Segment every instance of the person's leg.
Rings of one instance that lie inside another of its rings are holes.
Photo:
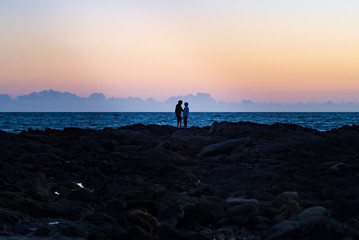
[[[187,128],[187,117],[182,118],[184,119],[184,127]]]
[[[180,128],[182,128],[182,119],[180,119]]]

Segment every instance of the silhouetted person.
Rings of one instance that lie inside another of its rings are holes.
[[[189,115],[189,111],[188,102],[185,102],[184,105],[185,105],[183,115],[184,124],[184,128],[187,128],[187,120]]]
[[[180,127],[181,129],[182,125],[181,127],[182,122],[182,118],[181,113],[184,111],[182,107],[182,102],[183,104],[182,100],[179,100],[177,105],[176,106],[175,110],[175,114],[177,118],[177,128]]]

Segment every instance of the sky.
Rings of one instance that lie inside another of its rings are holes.
[[[47,89],[72,92],[80,96],[87,96],[95,92],[102,92],[108,97],[137,97],[164,100],[169,97],[201,92],[210,93],[217,101],[238,102],[247,99],[257,102],[269,102],[292,103],[303,102],[348,101],[359,102],[359,1],[355,0],[210,0],[186,0],[176,1],[154,0],[50,0],[0,0],[0,94],[9,94],[13,97]]]

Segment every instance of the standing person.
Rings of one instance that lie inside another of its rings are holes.
[[[177,119],[177,128],[182,127],[181,124],[182,124],[182,120],[181,113],[184,111],[182,107],[182,102],[183,104],[182,100],[179,100],[177,106],[176,104],[175,112]]]
[[[184,128],[187,128],[187,120],[189,115],[189,111],[188,102],[185,102],[184,105],[185,106],[184,109],[183,116],[184,124]]]

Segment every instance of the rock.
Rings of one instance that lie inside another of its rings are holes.
[[[203,158],[211,156],[214,156],[218,154],[226,153],[235,148],[239,145],[246,145],[251,143],[251,139],[249,138],[242,138],[238,139],[234,139],[225,141],[207,146],[202,149],[201,152],[196,155],[196,157],[200,159]]]
[[[22,163],[26,163],[33,164],[37,167],[37,169],[45,167],[48,168],[54,168],[59,167],[62,163],[62,159],[60,158],[56,155],[52,153],[32,153],[28,154],[24,154],[21,158],[20,160]]]
[[[303,207],[296,201],[294,200],[290,200],[289,202],[283,205],[282,206],[280,210],[280,214],[276,216],[275,220],[277,221],[281,221],[287,219],[289,219],[294,216],[298,214],[303,211]]]
[[[126,213],[124,214],[118,218],[118,220],[121,226],[128,230],[133,226],[136,225],[143,229],[147,232],[150,233],[152,229],[151,228],[150,223],[139,217],[134,214]]]
[[[150,214],[142,211],[140,210],[134,210],[130,213],[136,216],[144,221],[148,224],[150,228],[150,233],[155,228],[157,221],[157,219]]]
[[[109,215],[105,213],[93,212],[95,213],[90,213],[84,216],[81,220],[86,221],[99,223],[100,222],[105,222],[109,223],[114,224],[116,223],[116,219]]]
[[[208,209],[215,218],[216,220],[225,216],[226,215],[226,211],[225,210],[227,206],[226,207],[226,203],[224,199],[214,196],[202,196],[200,199],[200,205],[205,208]]]
[[[285,220],[286,221],[282,221],[279,223],[270,228],[270,230],[266,233],[262,239],[267,240],[287,239],[292,239],[288,237],[290,235],[298,229],[299,229],[300,225],[297,221],[293,221]],[[295,239],[299,239],[297,238],[292,238]]]
[[[39,212],[40,215],[45,216],[49,216],[57,218],[62,218],[70,220],[79,220],[88,215],[93,213],[94,209],[89,205],[88,204],[76,201],[72,201],[65,199],[61,199],[60,201],[54,202],[49,203],[46,208],[43,209],[43,211]]]
[[[102,232],[93,232],[89,234],[87,239],[90,240],[107,240],[108,238],[106,234]]]
[[[192,230],[199,229],[201,225],[202,226],[206,226],[210,224],[214,223],[215,219],[211,212],[207,209],[203,207],[200,205],[189,205],[184,207],[184,216],[182,220],[180,221],[179,225],[184,228],[187,229]]]
[[[67,188],[71,190],[79,189],[80,187],[74,182],[66,180],[64,180],[58,183],[58,187],[62,187]]]
[[[359,237],[359,234],[353,233],[350,231],[346,225],[336,221],[336,220],[325,217],[314,217],[307,222],[302,224],[296,221],[290,221],[286,220],[279,223],[272,227],[269,231],[265,233],[262,239],[266,240],[285,239],[312,239],[316,240],[325,239],[332,240],[343,239],[348,239],[348,236],[352,235],[354,238]]]
[[[323,132],[288,124],[277,124],[269,125],[246,122],[233,123],[223,122],[201,128],[177,129],[171,126],[145,125],[141,124],[114,129],[90,130],[75,128],[60,130],[31,130],[16,134],[0,132],[0,239],[110,239],[149,238],[158,240],[177,239],[261,239],[359,239],[358,234],[359,191],[357,185],[359,181],[359,126],[354,126]],[[81,181],[88,189],[77,186]]]
[[[108,203],[108,209],[113,212],[118,213],[122,212],[126,209],[127,205],[126,203],[120,200],[116,199]]]
[[[271,219],[261,216],[256,216],[251,219],[251,225],[252,225],[254,229],[264,230],[269,229],[269,227],[273,225],[273,221]]]
[[[159,210],[157,205],[152,201],[146,200],[136,200],[132,201],[128,201],[127,204],[127,209],[145,209],[145,211],[147,211],[151,214],[155,216],[157,215]]]
[[[183,235],[182,231],[180,231],[174,228],[170,228],[169,226],[163,226],[160,228],[159,235],[159,240],[170,240],[168,239],[175,240],[184,240],[186,239]]]
[[[213,187],[209,186],[211,185],[205,184],[203,184],[198,187],[194,189],[192,189],[189,193],[190,196],[194,196],[198,197],[204,195],[212,195],[214,191]]]
[[[278,195],[273,199],[272,204],[274,207],[281,208],[282,206],[283,205],[288,203],[292,200],[299,202],[299,196],[297,192],[284,192]]]
[[[29,195],[36,199],[40,201],[47,198],[51,196],[52,194],[49,183],[48,182],[45,174],[41,172],[38,172],[33,174],[28,178],[22,181],[21,185]]]
[[[251,204],[257,207],[258,209],[258,201],[255,199],[246,199],[238,197],[239,198],[228,198],[227,197],[226,202],[228,205],[230,207],[238,205],[247,204]]]
[[[87,238],[88,234],[86,230],[83,226],[74,225],[72,226],[64,227],[61,232],[62,235],[64,236],[78,238]]]
[[[233,206],[227,209],[227,214],[231,216],[244,215],[249,215],[254,214],[257,212],[258,208],[258,203],[248,202],[250,203],[245,203],[238,205]]]
[[[331,200],[333,199],[335,195],[335,191],[332,187],[328,186],[327,186],[322,189],[322,193],[321,198],[324,200]]]
[[[33,199],[28,195],[25,193],[20,192],[4,191],[0,191],[0,206],[4,208],[10,209],[15,211],[21,209],[21,211],[30,215],[31,216],[37,216],[39,211],[43,210],[43,206],[40,202]]]
[[[329,215],[329,211],[326,208],[319,206],[315,207],[312,207],[304,210],[298,214],[294,216],[291,217],[290,220],[299,221],[300,223],[304,223],[308,222],[312,218],[320,217],[324,217]]]
[[[30,220],[30,216],[26,214],[21,212],[4,209],[1,209],[0,207],[0,225],[16,224],[25,221]]]
[[[159,211],[158,218],[158,219],[161,223],[161,225],[167,225],[171,227],[175,227],[182,218],[183,220],[184,215],[184,211],[182,206],[180,205],[173,205],[175,206],[171,206]]]
[[[88,189],[84,188],[80,188],[68,192],[64,197],[68,199],[69,200],[73,201],[86,202],[90,202],[91,200],[91,193]]]
[[[133,225],[128,232],[128,238],[125,239],[132,240],[151,240],[151,238],[150,234],[138,226],[137,225]]]

